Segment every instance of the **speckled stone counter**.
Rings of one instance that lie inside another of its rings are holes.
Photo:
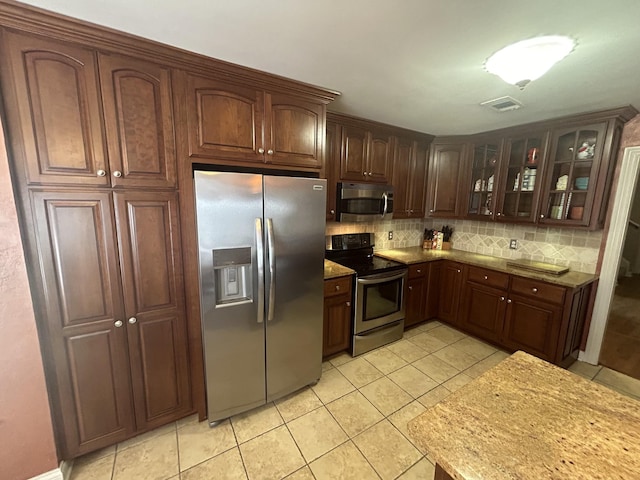
[[[375,255],[407,264],[426,262],[444,259],[461,262],[467,264],[496,270],[523,277],[535,279],[567,287],[576,288],[594,281],[598,278],[596,275],[571,271],[561,275],[544,274],[522,269],[507,266],[507,259],[456,250],[426,250],[419,247],[410,247],[377,251]]]
[[[343,276],[347,275],[351,275],[355,273],[355,271],[347,267],[341,265],[329,260],[325,259],[324,262],[324,280]]]
[[[522,352],[517,352],[510,357],[408,423],[409,433],[452,478],[460,480],[545,479],[571,480],[600,479],[640,479],[640,402],[625,396]]]

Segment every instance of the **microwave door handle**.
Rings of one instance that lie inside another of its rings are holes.
[[[275,305],[276,275],[275,254],[276,256],[272,218],[268,218],[266,222],[267,224],[267,243],[269,267],[269,301],[268,306],[267,321],[271,322],[274,317]]]
[[[383,211],[381,217],[384,218],[387,213],[388,205],[388,196],[387,192],[382,193],[382,197],[384,201]]]
[[[256,244],[256,254],[257,260],[258,280],[257,303],[257,323],[263,323],[264,319],[264,239],[262,225],[262,218],[255,218]]]

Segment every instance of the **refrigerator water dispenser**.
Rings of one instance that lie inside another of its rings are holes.
[[[251,254],[251,247],[241,247],[237,248],[217,249],[213,250],[213,256],[214,280],[216,296],[216,308],[223,307],[250,302],[252,301]]]

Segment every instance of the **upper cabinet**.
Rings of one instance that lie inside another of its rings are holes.
[[[527,222],[532,223],[537,220],[537,207],[543,182],[544,161],[546,157],[548,138],[548,133],[543,132],[520,136],[516,136],[506,139],[506,146],[502,160],[500,182],[498,190],[499,194],[496,206],[495,219],[510,222]]]
[[[28,184],[65,185],[172,187],[176,185],[176,163],[170,76],[169,69],[150,63],[117,56],[97,55],[93,50],[32,36],[3,32],[4,55],[11,68],[2,75],[15,89],[14,99],[9,106],[10,127],[15,132],[20,132],[22,141],[15,144],[14,153],[23,157]],[[21,137],[11,135],[15,141]]]
[[[499,170],[502,147],[501,140],[484,143],[480,143],[474,144],[471,150],[472,154],[471,163],[471,174],[470,179],[467,184],[467,193],[466,197],[468,201],[466,213],[467,218],[487,217],[490,218],[494,216],[496,203],[500,168]]]
[[[466,185],[467,171],[465,155],[466,151],[466,143],[440,143],[432,145],[428,173],[428,191],[427,208],[429,216],[436,217],[454,218],[460,215],[464,196],[463,191]]]
[[[366,128],[347,125],[342,128],[340,164],[340,179],[348,181],[361,182],[390,183],[392,170],[392,157],[393,153],[392,136],[383,132],[372,131]]]
[[[429,146],[426,142],[404,137],[398,137],[396,143],[394,157],[393,178],[392,183],[394,187],[394,218],[423,218],[425,214],[425,196],[427,176],[427,167]]]
[[[271,93],[258,88],[222,82],[212,78],[187,74],[186,106],[189,152],[191,157],[212,158],[222,161],[230,160],[295,167],[319,169],[322,165],[325,133],[325,105],[290,95]]]

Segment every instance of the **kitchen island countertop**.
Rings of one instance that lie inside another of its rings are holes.
[[[519,351],[408,423],[409,434],[433,457],[439,468],[456,480],[548,479],[578,480],[593,479],[640,479],[640,402],[620,394],[525,353]]]
[[[324,278],[325,280],[354,274],[356,272],[350,268],[341,265],[330,260],[324,259]]]
[[[546,274],[513,267],[507,265],[507,259],[457,250],[429,250],[418,246],[377,251],[374,255],[407,264],[435,261],[445,259],[461,262],[467,264],[500,271],[514,275],[541,280],[550,283],[572,288],[577,288],[592,282],[597,279],[597,275],[574,271],[570,271],[561,275]]]

